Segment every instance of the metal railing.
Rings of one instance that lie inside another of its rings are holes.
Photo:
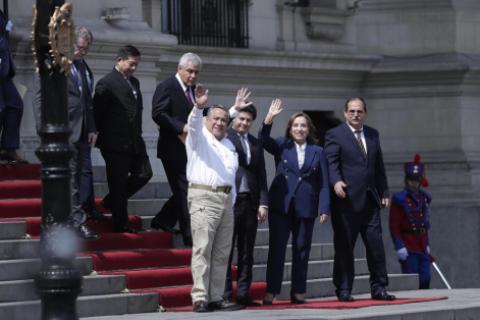
[[[172,34],[178,37],[179,44],[187,45],[221,47],[248,48],[249,42],[248,14],[249,4],[249,0],[162,0],[162,31],[166,33]]]

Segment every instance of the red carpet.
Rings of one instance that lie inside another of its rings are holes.
[[[122,233],[112,233],[112,223],[110,215],[106,215],[110,218],[103,222],[89,221],[87,225],[100,234],[100,239],[96,240],[83,242],[83,256],[91,256],[93,269],[100,274],[125,275],[126,279],[126,286],[133,292],[154,292],[158,294],[163,307],[168,308],[186,306],[191,311],[191,299],[190,295],[192,280],[190,267],[191,257],[191,249],[172,249],[172,235],[164,232],[142,232],[138,234]],[[17,221],[26,221],[26,232],[33,237],[39,237],[41,229],[41,200],[40,165],[0,165],[0,222]],[[266,284],[262,283],[252,283],[251,296],[255,299],[261,299],[265,292]],[[129,226],[138,230],[142,230],[142,218],[134,215],[129,215]],[[100,197],[96,201],[97,209],[106,212],[100,205]],[[233,277],[236,278],[236,268],[232,268]]]
[[[162,306],[168,311],[192,311],[190,292],[191,292],[191,285],[187,286],[180,286],[161,288],[152,288],[140,290],[133,290],[133,292],[157,292],[160,296],[160,301]],[[258,300],[265,295],[266,283],[264,282],[254,282],[251,287],[250,294],[252,298]],[[236,282],[233,283],[234,290],[236,290]]]
[[[31,179],[40,180],[40,170],[41,166],[38,164],[25,164],[5,165],[1,164],[0,167],[0,180],[13,180],[28,179],[33,180]]]
[[[262,305],[254,307],[246,307],[250,310],[271,310],[294,309],[353,309],[376,306],[383,306],[427,302],[443,300],[449,299],[445,296],[433,296],[435,297],[413,298],[398,298],[393,301],[383,301],[368,299],[357,299],[353,302],[341,302],[336,299],[321,300],[319,299],[311,299],[305,304],[292,304],[288,301],[285,300],[275,301],[273,305],[267,306]],[[190,306],[175,308],[168,309],[167,311],[183,312],[189,312],[193,308]]]
[[[87,252],[81,255],[87,255],[92,257],[93,261],[94,269],[98,271],[130,269],[149,268],[184,265],[189,265],[191,258],[191,249],[140,249],[142,250],[118,251],[111,251]]]
[[[249,307],[249,309],[282,309],[293,308],[332,309],[351,309],[385,305],[394,305],[410,303],[428,302],[449,299],[445,296],[440,296],[436,297],[416,298],[398,298],[392,301],[384,301],[368,299],[357,299],[353,302],[341,302],[336,299],[320,300],[309,300],[307,304],[300,305],[298,304],[292,304],[288,301],[275,301],[273,305],[269,306]]]

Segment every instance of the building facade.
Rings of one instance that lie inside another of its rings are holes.
[[[142,61],[137,72],[144,98],[144,134],[155,175],[154,181],[166,181],[160,161],[155,157],[158,130],[151,118],[151,100],[156,84],[175,72],[178,59],[182,53],[189,51],[197,52],[205,61],[200,80],[210,90],[210,102],[230,105],[238,88],[245,85],[253,91],[252,98],[262,118],[273,98],[282,97],[287,109],[276,122],[274,133],[281,135],[290,113],[307,110],[317,122],[322,133],[332,117],[342,119],[342,108],[347,96],[363,95],[368,103],[368,124],[379,129],[392,191],[398,191],[403,185],[402,163],[411,160],[415,153],[420,153],[425,161],[433,195],[431,245],[433,253],[454,287],[480,287],[480,202],[478,198],[480,182],[480,19],[480,2],[476,0],[247,0],[240,1],[212,0],[72,0],[75,25],[88,27],[94,34],[93,46],[87,58],[97,80],[113,68],[116,50],[123,44],[133,44],[142,51]],[[30,37],[32,14],[28,8],[34,4],[33,0],[10,1],[9,12],[15,27],[10,39],[18,69],[16,81],[28,87],[21,132],[22,144],[21,154],[31,161],[37,162],[34,152],[39,143],[36,131],[32,105],[35,92],[35,69],[32,58]],[[391,272],[399,271],[386,227],[385,238]],[[94,165],[101,168],[105,164],[96,150],[93,155]],[[437,278],[433,286],[442,287]]]

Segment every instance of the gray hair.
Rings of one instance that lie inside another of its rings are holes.
[[[227,113],[227,120],[229,117],[229,111],[225,106],[218,104],[217,105],[213,105],[209,107],[208,107],[207,111],[206,116],[210,116],[212,112],[212,110],[216,109],[220,109]]]
[[[93,35],[91,31],[85,27],[82,26],[82,27],[77,28],[75,33],[76,37],[76,39],[82,38],[86,40],[89,44],[89,45],[92,44],[93,40]]]
[[[178,67],[182,67],[187,65],[190,62],[193,64],[191,65],[198,66],[200,70],[202,66],[202,61],[200,57],[197,54],[189,52],[184,54],[183,54],[180,59],[178,65]]]

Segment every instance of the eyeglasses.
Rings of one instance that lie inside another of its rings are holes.
[[[80,51],[84,52],[88,52],[89,48],[89,44],[82,46],[81,46],[76,43],[74,45],[77,50]]]
[[[350,114],[364,114],[364,111],[362,110],[348,110],[347,112]]]

